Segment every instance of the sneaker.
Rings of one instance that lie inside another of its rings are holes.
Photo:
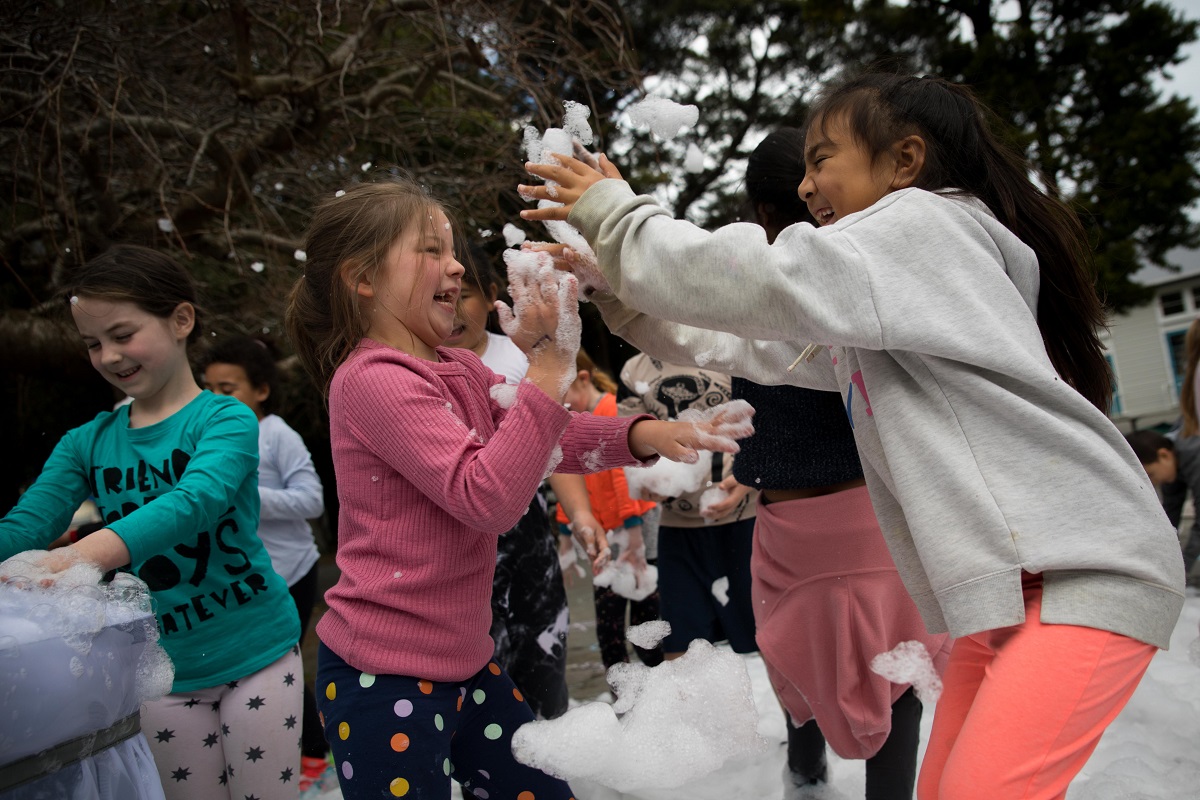
[[[325,776],[327,771],[332,772],[332,766],[327,759],[301,756],[301,774],[299,784],[299,797],[305,800],[318,797],[326,788]]]

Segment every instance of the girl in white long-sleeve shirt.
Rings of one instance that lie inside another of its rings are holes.
[[[528,196],[563,204],[522,212],[528,219],[569,219],[596,250],[598,266],[583,276],[612,330],[661,359],[701,353],[708,367],[764,383],[787,383],[842,392],[875,508],[897,568],[932,633],[947,630],[956,638],[918,786],[920,798],[1060,797],[1132,693],[1157,647],[1166,647],[1183,602],[1182,560],[1171,528],[1136,458],[1106,415],[1111,383],[1095,329],[1103,323],[1083,228],[1071,210],[1035,187],[1027,163],[992,134],[990,115],[965,88],[936,79],[870,74],[830,91],[814,106],[807,130],[804,181],[798,190],[821,226],[791,225],[770,246],[758,227],[738,223],[706,233],[634,194],[606,160],[599,171],[564,155],[559,166],[527,164],[527,170],[559,185],[520,188]]]
[[[233,396],[251,408],[259,421],[259,462],[258,483],[261,507],[258,533],[278,574],[285,580],[300,617],[302,645],[319,590],[318,560],[320,555],[309,521],[324,514],[323,487],[303,438],[279,416],[269,412],[276,376],[275,361],[264,343],[249,337],[232,337],[219,340],[206,353],[203,385],[215,393]],[[300,787],[303,791],[322,776],[327,769],[326,746],[312,692],[305,681]]]

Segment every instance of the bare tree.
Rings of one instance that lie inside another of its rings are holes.
[[[467,231],[496,231],[523,205],[515,193],[521,159],[521,125],[560,122],[563,97],[582,101],[625,93],[637,80],[623,18],[614,0],[554,0],[89,0],[55,3],[12,0],[0,10],[0,186],[0,368],[25,382],[51,375],[76,381],[94,378],[69,327],[54,322],[62,307],[52,297],[73,269],[114,242],[135,242],[168,250],[191,269],[201,286],[209,328],[230,333],[270,333],[279,328],[285,291],[300,272],[303,227],[315,201],[384,170],[404,170],[449,204]],[[28,385],[4,388],[5,410],[19,415],[15,446],[37,441],[29,458],[48,452],[42,443],[85,412],[40,413]]]
[[[381,169],[401,168],[450,202],[470,228],[498,228],[516,207],[513,194],[521,131],[513,122],[558,120],[562,112],[560,98],[567,85],[607,91],[624,89],[633,76],[620,15],[613,5],[597,0],[515,2],[293,0],[153,1],[136,3],[27,4],[4,13],[0,47],[6,75],[0,90],[0,173],[10,188],[1,202],[0,247],[10,285],[4,307],[36,314],[68,270],[115,241],[135,241],[169,249],[192,266],[210,301],[242,327],[277,321],[279,309],[270,305],[291,278],[307,212],[315,200]]]

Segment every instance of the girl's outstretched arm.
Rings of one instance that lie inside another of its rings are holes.
[[[105,528],[93,532],[79,541],[64,547],[58,548],[26,563],[34,564],[40,573],[36,576],[45,587],[53,584],[57,575],[78,564],[90,564],[96,567],[103,573],[130,563],[130,552],[124,541],[111,529]],[[0,571],[0,582],[4,582],[16,575],[12,567]]]
[[[539,186],[519,185],[518,190],[522,196],[562,204],[521,211],[521,217],[530,220],[566,220],[579,197],[594,184],[605,179],[623,180],[619,170],[602,153],[599,157],[599,170],[577,158],[556,153],[552,156],[560,161],[561,166],[526,162],[526,171],[553,183]]]
[[[697,450],[708,450],[716,452],[735,453],[740,450],[736,440],[749,437],[754,431],[752,421],[754,410],[745,400],[736,400],[701,411],[690,409],[681,414],[678,421],[640,420],[629,431],[629,446],[631,453],[643,460],[658,455],[678,462],[695,463],[699,456]]]

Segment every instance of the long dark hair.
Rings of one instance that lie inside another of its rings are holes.
[[[835,116],[845,121],[852,136],[876,159],[900,139],[916,133],[926,144],[925,164],[914,185],[925,190],[955,190],[980,198],[1000,222],[1036,252],[1041,274],[1037,319],[1049,360],[1062,378],[1106,414],[1111,400],[1111,376],[1097,332],[1105,326],[1105,314],[1096,290],[1091,250],[1080,219],[1065,203],[1044,193],[1031,179],[1031,165],[1018,151],[995,135],[1000,123],[967,87],[937,78],[871,73],[850,80],[830,90],[810,109],[808,124],[822,126]]]
[[[804,152],[805,134],[802,129],[791,127],[780,127],[770,133],[755,149],[748,158],[745,182],[747,196],[759,221],[767,231],[770,241],[783,229],[798,222],[816,223],[806,204],[799,196],[798,188],[804,177]]]

